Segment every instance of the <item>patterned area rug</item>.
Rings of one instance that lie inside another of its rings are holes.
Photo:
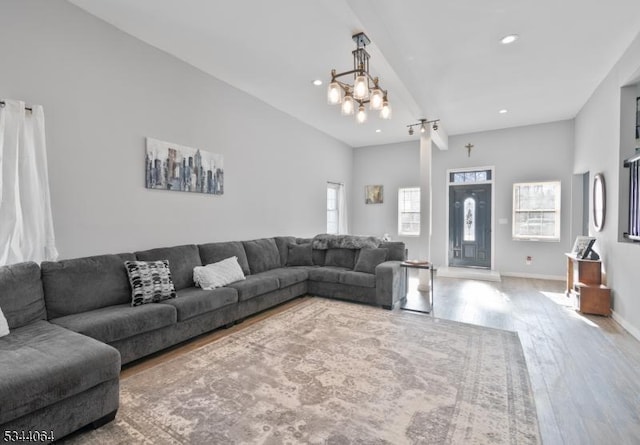
[[[72,438],[67,443],[116,444],[274,444],[297,443],[332,444],[540,444],[536,412],[523,352],[516,333],[463,324],[405,312],[393,312],[366,306],[316,298],[312,298],[279,314],[247,327],[206,346],[122,380],[120,409],[115,422]]]

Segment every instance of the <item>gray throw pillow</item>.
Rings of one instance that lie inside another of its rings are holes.
[[[369,249],[361,249],[357,262],[353,271],[369,273],[371,274],[375,273],[375,268],[386,260],[387,254],[387,249],[377,248],[373,248]]]
[[[287,266],[313,266],[312,247],[311,242],[306,244],[292,244],[288,245],[288,249]]]
[[[162,260],[160,261],[125,261],[125,267],[127,271],[132,290],[132,306],[137,306],[149,303],[153,303],[176,297],[176,292],[172,279],[168,260]]]
[[[355,250],[352,249],[338,248],[327,249],[325,260],[325,266],[332,266],[353,269],[355,261]]]

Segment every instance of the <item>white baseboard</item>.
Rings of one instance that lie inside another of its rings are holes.
[[[614,311],[612,311],[612,318],[634,337],[638,340],[640,340],[640,330],[631,324]]]
[[[500,272],[502,276],[513,277],[524,278],[537,279],[546,280],[565,281],[567,276],[548,275],[540,274],[534,274],[514,272]]]

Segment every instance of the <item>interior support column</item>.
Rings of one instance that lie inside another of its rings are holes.
[[[430,130],[420,135],[420,158],[421,220],[419,250],[419,258],[431,261],[431,244],[432,222],[432,159],[433,143]],[[430,270],[419,270],[419,280],[418,291],[430,291]]]

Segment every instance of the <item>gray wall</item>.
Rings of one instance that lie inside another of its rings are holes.
[[[381,236],[386,232],[395,240],[404,241],[409,251],[409,257],[417,258],[419,253],[418,247],[419,237],[398,236],[398,189],[405,187],[420,187],[420,150],[419,141],[368,147],[354,148],[354,165],[351,195],[351,212],[350,217],[352,233]],[[368,205],[364,204],[365,185],[375,185],[381,183],[384,187],[384,204],[372,204]]]
[[[432,149],[433,222],[431,244],[431,260],[438,266],[446,265],[447,234],[446,169],[495,166],[495,247],[496,269],[502,273],[526,276],[562,278],[565,273],[566,261],[563,253],[569,251],[573,243],[571,232],[571,204],[573,152],[573,121],[564,121],[545,124],[455,136],[449,137],[449,150]],[[387,232],[397,238],[397,188],[420,184],[420,164],[419,141],[407,143],[355,149],[352,201],[352,227],[355,233],[379,234]],[[512,185],[516,182],[541,181],[560,180],[562,184],[561,242],[513,241],[511,235]],[[385,188],[385,204],[380,206],[364,205],[362,196],[364,184],[383,184]],[[414,255],[418,254],[419,239],[403,238]],[[469,141],[475,145],[470,158],[464,147]],[[524,264],[526,256],[534,257],[531,265]],[[507,224],[497,224],[500,217],[508,220]]]
[[[561,277],[565,275],[566,259],[563,254],[571,249],[572,243],[570,238],[573,131],[572,120],[462,135],[450,137],[448,151],[433,151],[433,233],[431,249],[433,262],[437,264],[446,264],[446,214],[448,207],[446,200],[447,179],[446,174],[447,169],[491,166],[495,167],[494,187],[495,229],[493,233],[495,240],[495,269],[501,273],[537,277]],[[512,185],[518,182],[554,181],[561,180],[561,242],[517,241],[512,240]],[[469,142],[475,145],[469,158],[464,147]],[[533,257],[532,265],[526,265],[525,260],[528,255]],[[499,224],[499,219],[506,219],[508,224]]]
[[[326,231],[326,180],[339,181],[350,187],[354,151],[349,147],[250,96],[122,32],[62,0],[3,0],[0,16],[1,97],[43,105],[45,109],[53,217],[61,258],[187,243],[250,238],[285,234],[308,236]],[[144,189],[144,138],[148,136],[225,155],[225,195],[219,196]]]
[[[607,276],[607,281],[613,292],[614,317],[628,330],[640,339],[640,300],[638,296],[638,264],[640,264],[640,245],[620,241],[622,230],[626,228],[625,213],[624,209],[627,205],[626,182],[628,171],[621,168],[623,159],[634,153],[634,145],[633,122],[635,118],[635,97],[638,93],[638,86],[632,85],[640,80],[640,34],[590,98],[575,119],[575,153],[574,172],[590,171],[594,174],[600,172],[604,174],[606,185],[607,213],[604,227],[601,232],[595,232],[591,221],[589,227],[590,235],[597,237],[596,249],[601,255]]]

